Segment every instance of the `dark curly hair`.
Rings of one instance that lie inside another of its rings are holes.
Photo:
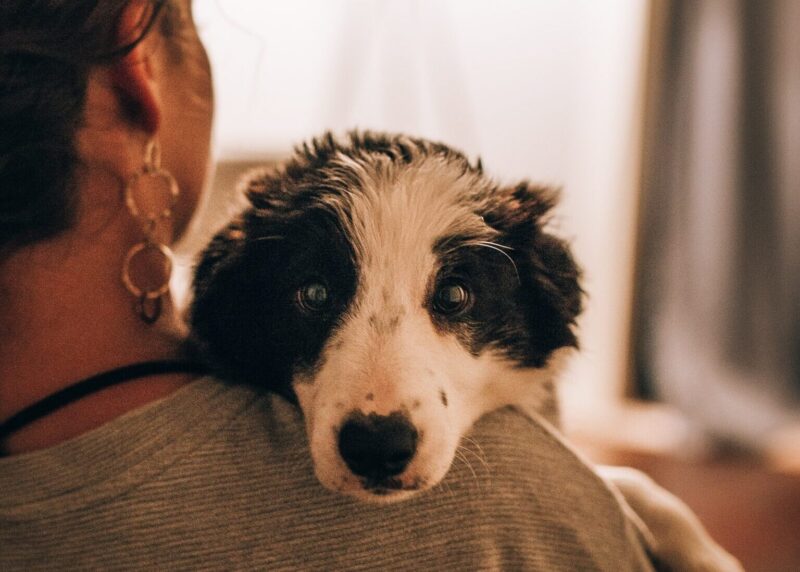
[[[76,200],[74,173],[78,162],[75,135],[82,118],[89,71],[95,66],[112,62],[133,50],[158,22],[162,32],[167,36],[174,25],[172,0],[151,0],[133,39],[121,46],[117,36],[119,19],[130,0],[1,0],[0,5],[0,260],[18,247],[53,236],[70,227],[75,214]]]

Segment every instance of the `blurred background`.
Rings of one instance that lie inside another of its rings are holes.
[[[196,249],[234,207],[235,180],[245,168],[284,159],[296,143],[330,129],[342,132],[354,127],[405,132],[440,140],[481,158],[490,176],[510,183],[522,177],[564,188],[556,226],[571,241],[584,271],[588,305],[581,322],[582,350],[561,383],[566,431],[596,460],[640,466],[688,502],[722,544],[743,560],[748,570],[800,570],[800,0],[296,0],[288,1],[194,0],[195,14],[215,71],[217,175],[206,215],[187,250]]]

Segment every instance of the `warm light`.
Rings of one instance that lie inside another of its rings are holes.
[[[568,419],[603,413],[620,393],[625,374],[633,236],[634,186],[639,154],[640,85],[647,4],[640,0],[577,1],[353,0],[294,0],[290,2],[254,2],[250,0],[195,0],[196,15],[214,67],[218,101],[217,122],[218,156],[224,161],[284,156],[296,142],[330,128],[339,131],[355,127],[404,131],[441,140],[482,158],[487,171],[501,180],[527,178],[564,187],[558,231],[574,240],[577,257],[585,269],[589,304],[582,323],[583,351],[564,381]]]

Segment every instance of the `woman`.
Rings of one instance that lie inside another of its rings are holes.
[[[599,479],[544,429],[515,413],[501,412],[479,423],[466,462],[458,463],[441,489],[394,506],[363,505],[325,491],[314,480],[298,412],[281,399],[207,378],[183,354],[184,328],[168,290],[169,246],[184,232],[199,202],[207,171],[212,103],[208,62],[193,25],[189,0],[5,0],[0,6],[0,324],[0,422],[4,422],[0,480],[0,569],[65,568],[445,569],[636,570],[650,568],[633,529]]]

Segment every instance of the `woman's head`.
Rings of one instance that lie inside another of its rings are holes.
[[[24,245],[57,235],[74,225],[81,199],[78,178],[79,168],[91,166],[101,145],[91,145],[97,131],[120,128],[95,119],[106,114],[108,99],[90,97],[90,82],[98,70],[104,70],[109,92],[113,92],[118,114],[132,140],[155,138],[161,143],[164,166],[172,171],[184,194],[176,213],[179,230],[185,227],[204,181],[211,116],[211,96],[207,61],[192,21],[189,0],[4,0],[0,5],[0,194],[0,256]],[[135,67],[136,60],[141,60],[151,81],[143,88],[156,92],[151,96],[143,93],[134,76],[114,68]],[[114,173],[122,181],[129,173]],[[122,209],[121,192],[115,198]]]

